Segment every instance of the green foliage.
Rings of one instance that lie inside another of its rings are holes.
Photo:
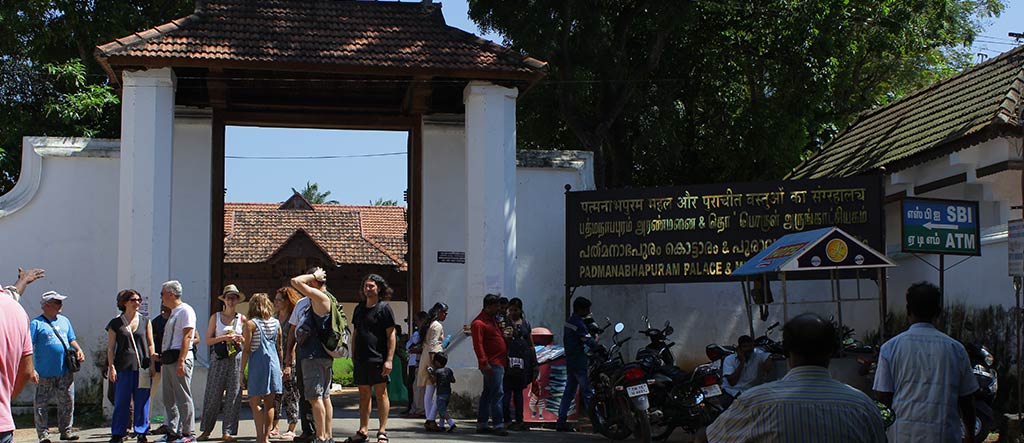
[[[44,69],[61,86],[67,86],[59,91],[55,91],[55,96],[49,97],[44,105],[47,118],[56,115],[65,124],[71,126],[74,134],[86,137],[92,137],[100,131],[104,124],[104,118],[110,115],[120,103],[119,99],[110,85],[87,84],[85,65],[79,60],[75,59],[67,63],[61,64],[45,64]]]
[[[353,363],[351,358],[336,358],[332,364],[332,382],[346,387],[350,387],[354,386],[353,375]]]
[[[330,191],[319,192],[318,182],[307,182],[305,188],[301,191],[296,190],[295,188],[291,188],[293,192],[301,194],[310,204],[338,204],[338,200],[328,200],[331,193]]]
[[[377,206],[398,206],[398,202],[396,200],[392,200],[390,199],[386,200],[382,198],[379,198],[375,201],[370,201],[370,205]]]
[[[29,135],[119,137],[120,109],[115,92],[110,86],[106,75],[92,56],[95,46],[186,15],[194,11],[194,0],[25,0],[0,2],[0,195],[13,188],[20,170],[22,137]]]
[[[809,152],[816,151],[864,110],[883,104],[965,68],[970,60],[967,47],[979,30],[980,18],[996,15],[1004,8],[999,0],[820,0],[812,1],[770,0],[751,2],[728,0],[640,0],[624,1],[532,0],[521,2],[470,0],[470,16],[485,29],[500,33],[508,46],[549,62],[549,76],[520,100],[518,133],[520,149],[583,149],[595,151],[598,184],[608,187],[767,179],[782,177]]]

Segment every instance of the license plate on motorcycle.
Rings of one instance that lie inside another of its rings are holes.
[[[722,391],[719,385],[709,385],[711,386],[706,386],[702,388],[703,394],[707,397],[712,397],[717,396],[722,394]]]
[[[641,384],[633,386],[627,386],[626,389],[628,397],[632,398],[640,395],[644,395],[649,394],[649,390],[647,384]]]

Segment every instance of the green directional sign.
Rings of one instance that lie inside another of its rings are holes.
[[[901,202],[902,222],[901,243],[903,252],[961,255],[980,255],[980,224],[977,201],[944,200],[916,198],[906,198]]]

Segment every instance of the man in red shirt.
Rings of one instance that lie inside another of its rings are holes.
[[[483,375],[484,384],[479,403],[478,416],[476,428],[477,433],[489,433],[501,436],[507,436],[508,432],[504,429],[504,418],[501,407],[503,395],[503,380],[505,367],[507,359],[507,350],[502,331],[495,316],[500,309],[499,296],[494,294],[487,294],[483,301],[483,311],[471,322],[471,329],[473,345],[477,358],[479,368]],[[488,427],[488,418],[493,422],[493,429]]]

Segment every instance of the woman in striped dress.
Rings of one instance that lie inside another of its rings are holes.
[[[245,325],[243,334],[244,338],[242,361],[243,368],[248,367],[248,381],[243,371],[243,383],[248,389],[250,406],[254,416],[257,443],[269,443],[269,432],[274,411],[276,396],[283,392],[281,361],[283,336],[280,323],[274,316],[274,308],[267,294],[261,293],[253,296],[250,303],[249,318]]]

